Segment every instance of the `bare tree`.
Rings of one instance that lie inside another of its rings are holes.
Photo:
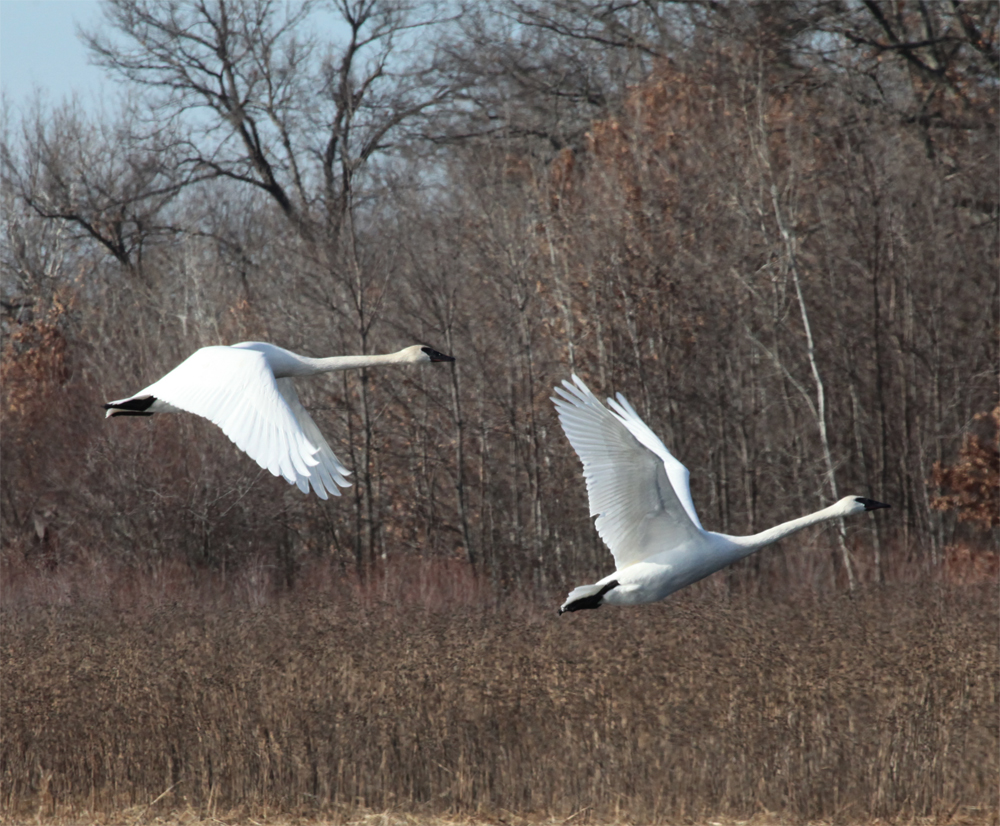
[[[141,272],[144,248],[152,239],[177,232],[165,211],[186,182],[177,177],[172,143],[163,134],[154,132],[138,143],[131,134],[136,125],[136,112],[126,110],[120,118],[110,123],[94,123],[80,111],[78,103],[67,103],[52,112],[44,111],[38,103],[20,122],[19,135],[5,139],[0,147],[0,168],[4,185],[16,192],[23,202],[40,217],[65,222],[77,236],[95,241],[129,271]]]
[[[362,0],[341,0],[334,5],[339,19],[319,18],[317,3],[278,4],[265,0],[200,2],[166,6],[141,0],[112,0],[105,9],[116,36],[95,32],[86,39],[99,64],[127,82],[147,90],[152,120],[176,125],[185,147],[179,166],[199,173],[233,180],[264,191],[304,239],[329,244],[338,239],[356,194],[356,178],[373,156],[386,151],[427,111],[448,100],[455,88],[435,65],[433,52],[409,53],[407,62],[395,52],[409,39],[441,22],[435,5],[423,7],[419,16],[401,4]],[[317,26],[329,26],[344,41],[339,45],[319,36]]]

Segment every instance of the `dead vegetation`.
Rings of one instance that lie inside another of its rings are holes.
[[[291,591],[265,593],[176,575],[159,585],[119,582],[113,599],[82,593],[47,606],[4,610],[2,635],[2,808],[4,819],[93,816],[97,812],[139,812],[142,819],[187,809],[208,818],[227,813],[346,819],[349,812],[390,811],[430,818],[570,818],[577,822],[646,822],[772,816],[789,821],[995,821],[998,732],[997,594],[992,587],[893,586],[844,597],[774,602],[751,596],[721,597],[705,586],[644,610],[603,610],[563,619],[521,599],[499,602],[468,592],[466,601],[429,590],[409,604],[380,598],[377,587],[351,588],[316,569]],[[417,579],[412,570],[380,591],[389,597]]]

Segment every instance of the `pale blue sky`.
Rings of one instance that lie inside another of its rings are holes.
[[[88,63],[86,50],[76,35],[77,24],[90,27],[100,23],[100,3],[95,0],[0,0],[0,85],[10,106],[20,107],[29,101],[36,86],[44,93],[49,104],[56,104],[76,91],[84,105],[97,104],[114,91],[114,87],[97,68]]]
[[[9,105],[19,108],[30,101],[36,88],[43,92],[49,105],[55,105],[74,93],[78,94],[84,106],[97,108],[118,94],[119,87],[98,68],[89,64],[87,49],[77,36],[78,25],[91,30],[102,25],[101,3],[96,0],[0,0],[0,85]],[[343,39],[347,33],[346,25],[328,9],[321,7],[314,12],[311,22],[313,26],[327,26],[334,39]]]

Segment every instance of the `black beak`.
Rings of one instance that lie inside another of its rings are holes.
[[[427,346],[421,348],[428,356],[431,362],[454,362],[455,358],[451,356],[443,354]]]
[[[882,508],[890,508],[890,505],[878,502],[874,500],[864,498],[860,498],[857,500],[864,505],[866,511],[870,511]]]

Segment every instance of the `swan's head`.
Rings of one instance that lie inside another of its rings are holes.
[[[425,345],[418,344],[404,349],[401,353],[404,361],[415,363],[440,362],[451,362],[455,361],[454,357],[443,354]]]
[[[888,508],[891,506],[871,499],[855,496],[849,496],[840,500],[835,506],[842,515],[850,515],[882,508]]]

